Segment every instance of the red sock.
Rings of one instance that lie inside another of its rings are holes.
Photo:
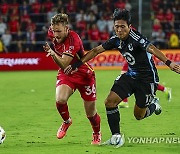
[[[124,98],[126,99],[123,99],[123,102],[127,103],[128,102],[128,98]]]
[[[101,121],[100,117],[97,113],[92,117],[87,117],[89,120],[92,126],[94,133],[99,133],[100,131],[100,121]]]
[[[157,90],[162,91],[164,91],[165,87],[162,85],[158,84]]]
[[[56,102],[56,105],[57,109],[61,116],[64,121],[66,121],[70,118],[68,108],[67,103],[63,104]]]

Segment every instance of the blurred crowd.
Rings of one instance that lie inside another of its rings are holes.
[[[171,49],[175,49],[180,48],[180,42],[179,38],[180,34],[180,0],[153,0],[151,1],[152,17],[153,21],[152,32],[152,37],[153,43],[157,46],[162,49],[170,48]]]
[[[109,37],[113,35],[113,23],[112,16],[114,8],[118,8],[130,10],[132,9],[131,0],[23,0],[0,0],[0,52],[16,52],[43,51],[42,46],[45,40],[48,40],[47,35],[47,31],[49,27],[51,17],[58,13],[67,13],[70,18],[70,27],[78,33],[83,41],[85,49],[88,50],[108,39]],[[177,46],[173,46],[175,38],[176,36],[178,38],[180,27],[179,21],[180,15],[175,13],[180,12],[180,7],[179,0],[152,0],[152,18],[153,22],[152,29],[153,29],[152,36],[153,42],[161,48],[177,48]],[[179,38],[178,40],[178,47],[179,45]]]

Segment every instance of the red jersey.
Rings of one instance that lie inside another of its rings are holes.
[[[101,32],[97,29],[90,29],[88,32],[88,34],[90,38],[90,40],[94,40],[92,41],[96,40],[99,40],[100,35],[99,37],[100,33]]]
[[[159,24],[154,24],[153,27],[153,31],[158,32],[159,30],[160,28],[161,30],[161,25],[160,24],[158,25]]]
[[[49,28],[48,32],[48,36],[51,40],[54,46],[55,52],[60,56],[64,55],[63,54],[67,55],[71,57],[73,57],[73,59],[70,64],[76,63],[79,60],[77,59],[81,59],[84,55],[85,54],[83,45],[82,41],[77,33],[71,30],[70,30],[68,35],[66,39],[62,43],[58,43],[55,38],[52,30]],[[89,64],[87,63],[86,63],[82,65],[78,68],[78,71],[72,74],[67,75],[70,76],[75,77],[78,76],[84,76],[88,74],[92,74],[93,70]],[[60,67],[58,74],[65,75],[63,70]]]
[[[53,2],[51,2],[50,0],[45,2],[44,1],[43,6],[44,8],[46,13],[52,11],[53,6],[54,6]]]
[[[7,14],[10,7],[10,5],[5,2],[6,3],[4,3],[0,5],[1,12],[3,15]]]
[[[126,71],[127,73],[128,69],[128,65],[127,61],[124,61],[122,68],[122,71]]]
[[[100,35],[101,40],[108,40],[109,38],[109,33],[105,31],[106,32],[101,32]]]
[[[31,7],[33,11],[33,13],[38,14],[40,13],[41,5],[39,2],[35,2],[33,3],[32,3]]]
[[[174,14],[172,13],[169,13],[165,14],[165,19],[169,22],[173,21],[174,17]]]
[[[163,22],[165,18],[164,13],[158,13],[156,16],[157,19],[161,22]]]
[[[11,34],[12,33],[17,33],[19,26],[19,22],[16,20],[12,20],[8,23]]]
[[[123,2],[116,2],[115,5],[116,8],[125,9],[125,5],[127,5]]]

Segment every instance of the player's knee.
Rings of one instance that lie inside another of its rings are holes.
[[[97,112],[95,111],[93,112],[87,113],[86,116],[88,119],[94,117],[95,116]]]
[[[142,120],[144,117],[145,116],[135,114],[134,115],[137,121],[138,120]]]
[[[116,103],[108,98],[106,98],[105,103],[105,107],[110,108],[118,106],[116,104]]]
[[[107,100],[109,99],[105,99],[104,103],[106,107],[112,107],[109,105],[111,105],[109,101]]]
[[[67,101],[68,100],[62,97],[56,97],[56,102],[60,104],[66,103]]]
[[[135,116],[136,120],[142,120],[144,118],[140,116],[136,116],[136,118]]]
[[[64,101],[65,102],[67,102],[68,99],[67,96],[60,93],[57,94],[56,92],[56,102],[63,102],[61,103],[62,105]]]

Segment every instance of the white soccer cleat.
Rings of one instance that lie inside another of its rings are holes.
[[[1,145],[4,141],[6,137],[6,134],[3,128],[0,126],[0,143]]]
[[[117,142],[116,143],[115,149],[116,148],[118,148],[124,145],[125,141],[125,139],[124,134],[117,134],[119,135],[115,135],[117,136],[115,137]]]
[[[115,145],[115,148],[118,148],[124,145],[125,141],[125,139],[124,134],[114,134],[116,135],[112,135],[112,137],[110,139],[100,145]]]
[[[110,139],[100,144],[101,146],[106,145],[111,145],[111,143]]]

